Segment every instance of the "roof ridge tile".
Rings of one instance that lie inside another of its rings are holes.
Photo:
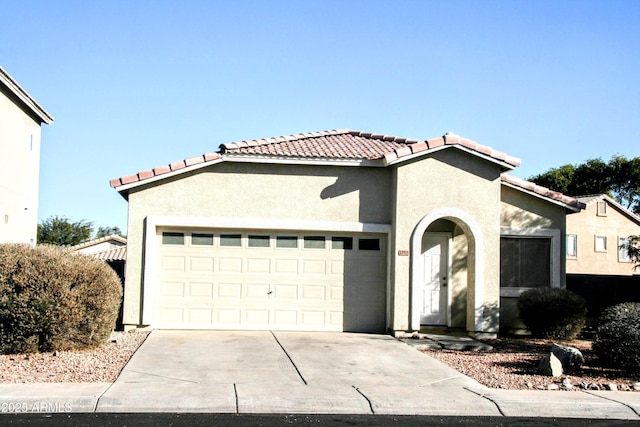
[[[450,132],[440,137],[426,140],[406,138],[383,134],[347,129],[334,129],[322,131],[303,133],[225,143],[221,144],[219,151],[207,153],[157,167],[153,169],[111,180],[109,184],[113,187],[118,187],[194,166],[222,159],[228,154],[291,157],[304,157],[320,159],[342,159],[381,160],[387,164],[412,154],[425,152],[446,145],[458,145],[513,166],[521,165],[519,159]],[[363,141],[356,138],[363,138],[369,141]]]

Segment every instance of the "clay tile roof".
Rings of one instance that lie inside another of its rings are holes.
[[[447,145],[460,147],[503,163],[508,169],[520,165],[520,160],[452,133],[448,133],[442,137],[426,140],[412,139],[368,132],[343,129],[332,130],[226,143],[220,145],[219,151],[185,159],[132,175],[109,181],[111,186],[117,188],[128,184],[132,184],[168,173],[174,174],[192,168],[205,166],[213,162],[223,161],[227,158],[245,157],[250,158],[304,159],[316,161],[328,160],[349,161],[378,161],[383,166],[393,162],[420,155]]]
[[[119,247],[110,249],[103,251],[90,254],[89,255],[96,258],[100,259],[104,261],[126,261],[127,249],[127,245]]]
[[[501,176],[501,182],[509,184],[513,186],[530,192],[536,195],[559,202],[563,204],[567,205],[575,210],[579,210],[584,209],[585,204],[573,197],[567,196],[559,192],[553,191],[547,188],[526,180],[504,173]]]
[[[406,147],[406,143],[397,141],[395,137],[358,131],[340,130],[330,130],[332,131],[317,132],[292,135],[284,137],[227,143],[220,146],[223,155],[271,156],[279,157],[300,158],[354,160],[373,160],[382,159],[386,153]]]

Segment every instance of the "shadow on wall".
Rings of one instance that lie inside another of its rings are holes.
[[[494,302],[483,304],[482,308],[483,314],[483,331],[486,331],[498,333],[500,325],[500,308],[498,304]]]
[[[371,250],[363,251],[355,250],[358,246],[357,238],[354,238],[353,250],[344,250],[344,264],[343,271],[344,277],[343,300],[343,331],[351,332],[386,333],[386,247],[387,243],[381,235],[366,236],[372,239],[380,239],[379,250]]]
[[[391,219],[391,193],[391,171],[386,169],[376,168],[335,168],[336,181],[322,190],[319,197],[323,200],[330,199],[334,199],[357,191],[359,200],[358,207],[358,220],[363,223],[390,223]]]

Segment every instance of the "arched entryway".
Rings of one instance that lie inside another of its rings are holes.
[[[422,325],[439,325],[449,327],[459,321],[461,314],[463,324],[469,332],[482,331],[483,327],[484,295],[484,248],[481,230],[474,218],[460,208],[440,208],[426,215],[416,226],[411,238],[411,330],[420,330]],[[464,292],[453,288],[455,274],[464,275]]]

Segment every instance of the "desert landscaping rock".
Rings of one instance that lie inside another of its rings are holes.
[[[554,377],[559,377],[563,375],[563,367],[561,362],[559,358],[557,358],[555,354],[552,352],[543,357],[538,366],[538,372],[542,375]]]
[[[434,350],[426,349],[422,351],[486,386],[494,389],[505,388],[512,390],[546,390],[549,383],[550,377],[539,374],[537,370],[540,359],[549,352],[550,342],[546,340],[527,338],[501,338],[496,340],[488,340],[488,344],[494,347],[494,351],[484,352],[470,352],[446,350]],[[618,371],[601,367],[595,354],[591,349],[591,341],[576,340],[567,344],[578,349],[584,356],[585,362],[579,373],[565,375],[574,386],[569,392],[584,390],[605,390],[604,384],[611,382],[628,385],[631,390],[636,382],[640,391],[640,382],[636,376],[631,376],[623,371]]]
[[[562,365],[562,368],[565,373],[573,373],[578,372],[581,367],[585,361],[583,356],[581,352],[577,349],[573,347],[563,346],[554,343],[551,348],[551,352],[559,359]]]

